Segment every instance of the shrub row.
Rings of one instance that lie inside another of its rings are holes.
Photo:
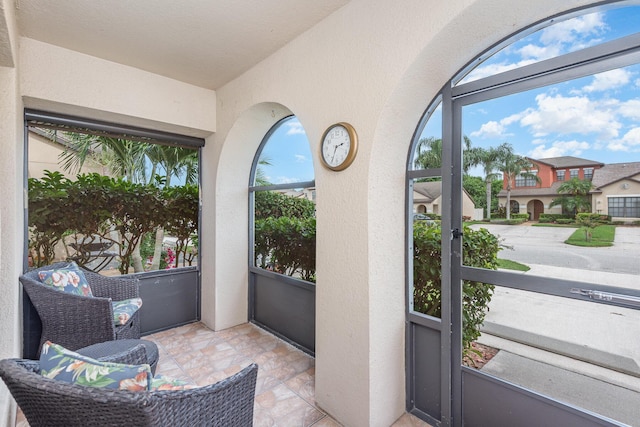
[[[55,245],[65,237],[77,244],[87,244],[87,239],[112,242],[117,248],[120,261],[120,273],[125,274],[131,264],[134,251],[144,234],[153,231],[158,227],[163,227],[166,233],[178,238],[177,247],[178,252],[187,250],[188,242],[197,231],[199,206],[198,187],[194,185],[161,189],[152,185],[135,184],[122,179],[112,178],[95,173],[78,175],[73,182],[59,172],[46,171],[42,179],[29,178],[28,182],[29,238],[29,250],[34,255],[34,266],[48,265],[53,261]],[[78,259],[80,265],[89,260]],[[117,233],[117,238],[112,237],[113,232]]]
[[[414,254],[413,279],[414,291],[413,300],[414,310],[435,317],[441,317],[441,227],[419,223],[414,225]],[[472,342],[480,336],[480,327],[484,320],[494,289],[494,285],[475,281],[464,280],[463,285],[463,348],[469,349]],[[497,254],[500,249],[498,238],[485,229],[474,230],[468,227],[464,227],[463,252],[464,265],[489,269],[497,269]]]

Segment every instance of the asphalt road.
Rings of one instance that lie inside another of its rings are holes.
[[[640,275],[640,227],[617,227],[613,247],[577,247],[563,243],[575,230],[574,228],[552,227],[534,227],[526,224],[522,225],[474,224],[471,228],[476,229],[485,228],[500,238],[501,243],[512,248],[502,250],[499,254],[500,258],[516,261],[525,264],[537,264],[569,268]]]

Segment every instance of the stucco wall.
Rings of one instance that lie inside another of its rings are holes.
[[[19,94],[18,69],[14,66],[17,61],[16,47],[17,43],[15,18],[12,0],[1,0],[0,5],[0,27],[3,31],[0,35],[0,97],[0,183],[0,235],[0,359],[18,356],[21,346],[20,306],[21,302],[17,280],[22,260],[22,176],[23,172],[22,163],[23,154],[22,107]],[[0,425],[10,425],[15,417],[16,408],[4,383],[0,383]]]
[[[596,213],[608,214],[609,210],[608,203],[610,197],[640,197],[640,182],[636,181],[640,176],[639,174],[631,179],[625,179],[611,184],[602,188],[602,193],[593,196],[592,211]],[[617,221],[630,221],[639,220],[640,218],[633,218],[613,217],[612,220]]]
[[[28,39],[22,39],[18,69],[0,69],[0,87],[2,187],[0,262],[4,297],[0,301],[0,353],[17,356],[20,324],[17,313],[17,281],[22,245],[22,102],[31,107],[206,137],[203,162],[203,320],[217,330],[247,320],[247,189],[250,165],[260,140],[269,127],[290,111],[297,115],[306,130],[315,159],[317,198],[317,315],[316,402],[346,426],[389,426],[405,409],[404,327],[405,313],[404,254],[404,192],[407,151],[420,116],[447,79],[493,43],[538,20],[588,2],[584,1],[466,0],[449,2],[354,0],[226,86],[214,92]],[[322,132],[336,121],[347,121],[354,125],[361,141],[358,156],[350,169],[335,173],[322,168],[317,155]],[[6,413],[7,394],[3,388],[0,392],[0,416]]]
[[[24,157],[23,112],[25,107],[57,112],[202,137],[210,135],[215,129],[215,117],[216,99],[215,92],[88,56],[27,39],[21,39],[15,68],[0,68],[0,168],[2,175],[0,214],[0,286],[2,290],[0,301],[0,358],[20,356],[22,347],[21,304],[18,283],[18,277],[22,271],[23,249],[23,167]],[[4,384],[0,384],[0,425],[12,425],[16,407],[11,408],[9,396]]]
[[[562,4],[549,0],[535,2],[496,0],[440,2],[407,1],[403,2],[355,0],[234,81],[218,90],[218,132],[213,138],[213,148],[205,148],[205,163],[209,171],[215,171],[216,190],[225,195],[205,204],[205,218],[215,218],[216,243],[223,251],[215,252],[216,268],[202,277],[213,274],[217,296],[223,289],[244,286],[245,277],[235,271],[246,264],[247,245],[237,235],[244,237],[247,208],[243,187],[232,190],[227,186],[238,177],[240,186],[247,185],[250,163],[259,141],[235,138],[236,127],[251,126],[248,116],[275,123],[278,116],[259,106],[272,101],[296,113],[307,133],[313,154],[318,153],[321,134],[333,122],[346,121],[355,126],[360,139],[359,153],[351,168],[338,173],[325,170],[315,157],[317,204],[316,402],[346,426],[388,426],[404,411],[404,180],[408,147],[421,114],[448,78],[489,46],[526,25],[583,2],[571,1]]]

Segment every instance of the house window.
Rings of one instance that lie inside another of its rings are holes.
[[[517,175],[515,179],[515,186],[518,187],[527,187],[536,186],[537,184],[536,175],[537,177],[537,171],[532,171],[525,175]]]
[[[593,174],[594,168],[585,168],[584,171],[584,179],[587,180],[591,181],[593,177]]]
[[[564,170],[557,170],[556,173],[556,180],[559,181],[564,181],[565,179],[565,175],[566,171]]]
[[[520,205],[518,201],[512,200],[510,202],[510,211],[513,215],[514,213],[516,214],[520,212]]]
[[[579,174],[579,169],[570,169],[570,179],[578,178]]]
[[[640,218],[640,197],[612,197],[608,199],[608,214],[613,217]]]

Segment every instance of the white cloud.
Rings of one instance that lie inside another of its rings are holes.
[[[591,146],[588,142],[572,140],[570,141],[556,141],[551,144],[551,146],[547,148],[545,144],[539,145],[527,153],[527,156],[533,158],[540,159],[564,156],[570,155],[571,156],[580,156],[584,150],[588,150]]]
[[[475,131],[470,134],[471,137],[492,138],[497,138],[503,136],[505,130],[504,126],[499,123],[495,121],[490,121],[483,124],[479,130]]]
[[[624,102],[620,104],[619,108],[619,112],[623,117],[628,118],[635,120],[640,120],[640,100],[634,100],[629,100]]]
[[[296,162],[299,163],[303,163],[307,161],[307,157],[304,155],[299,154],[295,154],[294,157]]]
[[[290,177],[284,176],[280,176],[276,178],[275,183],[278,184],[287,184],[292,183],[301,182],[301,179],[297,178]]]
[[[546,94],[536,95],[537,109],[531,109],[519,120],[522,126],[530,128],[535,137],[541,137],[551,133],[566,134],[572,133],[585,134],[595,134],[604,139],[616,138],[622,125],[616,118],[614,110],[605,104],[590,100],[584,96],[572,96],[566,97],[562,95],[551,96]]]
[[[600,91],[604,91],[618,88],[627,84],[630,82],[632,74],[627,70],[621,69],[612,70],[594,75],[592,83],[582,88],[583,91],[588,93]]]
[[[540,38],[541,42],[547,45],[562,43],[563,44],[574,44],[579,43],[580,47],[584,47],[583,37],[597,35],[607,28],[606,24],[603,19],[604,15],[600,12],[596,12],[557,23],[546,28],[542,32]]]
[[[471,137],[490,138],[502,138],[514,135],[511,133],[507,133],[506,128],[511,124],[519,121],[526,112],[527,111],[509,115],[498,122],[496,121],[490,121],[483,124],[479,130],[475,131],[470,134]]]
[[[305,134],[306,134],[305,130],[301,124],[298,120],[294,120],[286,123],[286,124],[289,128],[286,133],[286,135]]]
[[[528,44],[518,50],[518,52],[523,58],[532,59],[536,61],[539,61],[557,56],[561,53],[560,47],[556,45],[546,46],[541,46],[532,44]]]
[[[631,152],[640,151],[640,128],[633,128],[624,135],[621,139],[610,142],[607,146],[608,150],[617,151]]]

